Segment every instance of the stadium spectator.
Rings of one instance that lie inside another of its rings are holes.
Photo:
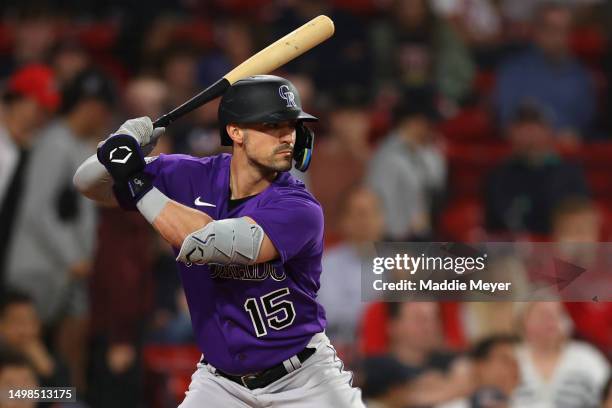
[[[0,301],[0,350],[11,349],[23,354],[33,369],[42,386],[65,386],[69,383],[68,374],[62,363],[51,354],[43,342],[41,329],[42,325],[37,313],[32,299],[27,295],[20,292],[9,290],[2,297]]]
[[[343,194],[343,202],[340,208],[340,220],[341,242],[336,246],[327,250],[324,254],[322,262],[321,288],[318,294],[321,303],[325,308],[328,324],[326,332],[345,361],[350,360],[351,354],[355,352],[355,338],[362,311],[366,304],[361,301],[362,296],[361,283],[361,264],[362,258],[368,250],[372,250],[372,243],[382,239],[384,222],[378,197],[369,189],[363,185],[359,185]]]
[[[57,326],[57,350],[70,366],[73,385],[84,388],[86,338],[88,311],[87,278],[90,272],[95,243],[96,225],[96,210],[93,203],[77,193],[71,180],[80,163],[95,151],[95,144],[106,133],[111,117],[115,98],[112,84],[105,76],[95,70],[87,70],[77,75],[72,82],[66,84],[62,92],[62,101],[59,118],[44,129],[31,152],[31,160],[28,164],[21,204],[15,220],[15,229],[7,257],[7,279],[10,284],[27,292],[33,297],[42,320],[48,326]]]
[[[369,164],[367,180],[370,186],[381,198],[386,219],[386,234],[389,239],[398,241],[429,237],[435,224],[434,219],[446,182],[446,161],[438,144],[433,126],[437,118],[437,112],[434,105],[433,96],[430,92],[419,93],[409,97],[395,110],[394,128],[377,150]]]
[[[604,293],[608,293],[612,288],[609,272],[612,267],[608,254],[607,245],[598,243],[602,238],[602,216],[597,205],[588,199],[570,199],[562,202],[554,209],[552,238],[557,244],[557,249],[564,260],[581,268],[588,270],[590,279],[567,287],[564,292],[564,299],[582,299],[587,300]],[[605,302],[594,302],[566,302],[565,306],[573,320],[576,336],[592,343],[608,356],[612,353],[612,304]]]
[[[188,45],[177,47],[174,46],[165,51],[161,69],[162,81],[166,84],[167,88],[173,90],[167,94],[169,105],[173,107],[178,106],[196,94],[198,90],[197,77],[197,68],[198,58],[196,49]]]
[[[390,354],[407,367],[421,371],[421,375],[412,384],[410,396],[410,403],[415,406],[429,406],[454,400],[468,394],[473,388],[471,377],[469,373],[469,365],[465,359],[461,358],[445,349],[439,305],[432,302],[406,302],[404,303],[389,303],[389,348]]]
[[[491,45],[497,46],[501,34],[502,26],[502,21],[495,4],[489,0],[475,0],[471,1],[457,0],[431,0],[432,8],[437,15],[450,21],[457,28],[467,42],[472,47],[477,47]]]
[[[26,188],[26,170],[31,154],[31,149],[37,135],[37,131],[48,121],[50,115],[58,106],[60,97],[54,87],[54,77],[52,72],[48,67],[41,65],[29,65],[15,72],[8,81],[7,87],[3,95],[2,106],[2,117],[0,121],[0,289],[5,285],[7,277],[4,272],[7,267],[7,255],[14,231],[15,219],[19,211]]]
[[[517,233],[548,234],[551,230],[551,216],[555,205],[567,197],[588,195],[588,190],[582,170],[578,167],[565,161],[554,152],[553,145],[553,134],[546,116],[536,105],[523,105],[518,108],[508,129],[508,135],[513,151],[512,156],[492,170],[488,177],[485,187],[485,210],[486,228],[492,233]]]
[[[137,406],[142,399],[142,384],[141,353],[150,314],[153,308],[155,284],[161,285],[159,291],[173,289],[165,286],[165,281],[154,282],[154,269],[156,273],[176,274],[174,268],[166,268],[157,272],[155,262],[171,249],[154,237],[151,228],[140,215],[134,212],[126,212],[117,208],[104,208],[100,210],[98,240],[90,282],[91,312],[91,321],[88,401],[92,407],[104,407],[108,406],[125,407]],[[134,79],[126,88],[123,98],[125,105],[124,113],[132,117],[146,116],[157,117],[163,108],[167,86],[152,78],[144,77]],[[151,156],[170,152],[173,148],[172,140],[167,134],[160,138]],[[141,100],[145,95],[151,97],[146,104]],[[139,257],[131,256],[138,251]]]
[[[53,69],[56,75],[57,81],[61,86],[65,86],[74,80],[78,74],[89,68],[92,64],[89,56],[81,44],[75,39],[68,39],[58,43],[54,49],[51,57]]]
[[[512,396],[520,381],[518,365],[515,353],[515,345],[518,340],[512,336],[498,335],[485,338],[481,340],[473,346],[470,352],[470,359],[472,363],[472,375],[475,385],[475,390],[469,397],[441,405],[437,408],[500,408],[508,406]]]
[[[312,193],[322,205],[325,217],[325,223],[326,239],[337,236],[340,211],[339,206],[342,197],[342,193],[358,183],[363,179],[367,163],[370,157],[370,148],[368,144],[370,125],[364,90],[360,88],[350,87],[338,91],[335,95],[334,103],[329,113],[328,123],[329,127],[325,135],[317,138],[317,150],[308,173]]]
[[[18,4],[15,11],[12,51],[10,55],[9,63],[14,70],[28,64],[40,64],[45,62],[57,40],[58,34],[58,22],[48,3],[42,2],[27,2]]]
[[[100,211],[100,224],[98,234],[98,246],[95,254],[90,286],[91,308],[91,332],[88,401],[92,407],[136,407],[141,399],[142,373],[140,366],[141,352],[147,321],[153,302],[154,284],[151,272],[156,254],[159,252],[149,226],[138,213],[105,208]]]
[[[496,96],[495,103],[501,126],[505,127],[509,125],[517,108],[526,102],[539,104],[550,113],[551,124],[558,138],[571,142],[588,136],[596,110],[596,97],[591,79],[585,68],[571,56],[569,45],[569,36],[572,25],[572,12],[568,6],[559,3],[546,2],[538,8],[533,23],[534,36],[532,46],[525,52],[510,58],[500,66],[495,92]]]
[[[135,77],[128,82],[123,93],[123,105],[122,114],[126,119],[145,116],[155,119],[163,115],[168,109],[168,88],[163,81],[153,76],[148,76],[144,75]],[[158,139],[154,149],[149,156],[157,156],[160,152],[168,153],[176,149],[172,132],[166,131],[165,136]],[[214,105],[214,103],[209,103],[194,113],[202,115],[202,112],[207,110],[209,105]]]
[[[139,115],[144,116],[148,116],[152,118],[156,118],[162,115],[167,107],[168,88],[164,82],[157,78],[150,76],[140,76],[132,79],[127,85],[123,94],[124,112],[126,117],[134,117]]]
[[[89,370],[90,387],[88,394],[88,399],[92,407],[104,407],[108,406],[129,407],[136,405],[142,398],[142,385],[141,355],[149,320],[153,306],[156,285],[170,297],[174,295],[177,286],[167,286],[168,279],[174,283],[177,277],[173,262],[165,263],[169,259],[174,260],[169,247],[160,239],[156,239],[146,221],[136,213],[114,208],[105,208],[100,211],[100,222],[98,230],[98,244],[90,283],[91,309],[91,356]],[[161,115],[168,90],[165,84],[151,77],[137,77],[127,85],[123,95],[125,107],[124,113],[130,117],[150,116],[157,117]],[[170,153],[174,147],[171,135],[165,135],[159,139],[151,157],[161,153]],[[128,255],[137,251],[141,254],[137,257]],[[146,96],[151,98],[145,103],[142,99]],[[165,275],[165,280],[158,278]]]
[[[175,147],[173,152],[189,154],[201,157],[217,154],[223,151],[227,151],[227,147],[221,146],[219,136],[219,130],[217,122],[217,114],[219,103],[218,99],[206,104],[193,113],[191,128],[182,128],[183,134],[170,130],[166,134],[171,137],[177,135],[172,141]],[[166,138],[161,138],[162,141]]]
[[[6,390],[22,390],[35,389],[38,385],[35,372],[27,358],[20,353],[9,349],[0,347],[0,390],[3,390],[3,398],[0,402],[0,407],[5,408],[34,408],[38,405],[35,400],[31,399],[16,400],[10,401],[5,400],[6,395],[4,392]]]
[[[84,315],[87,303],[83,286],[74,294],[71,287],[82,285],[77,282],[86,275],[93,251],[96,220],[94,205],[75,191],[72,182],[72,174],[83,160],[95,151],[95,143],[104,134],[110,119],[114,100],[112,86],[106,77],[94,71],[84,71],[64,88],[60,117],[43,130],[31,153],[32,159],[27,168],[26,186],[23,192],[21,209],[15,222],[16,230],[9,253],[7,266],[8,278],[12,285],[22,288],[33,295],[43,321],[48,325],[61,319],[67,308],[76,308],[81,310],[70,310],[77,315]],[[80,305],[66,304],[79,298]],[[48,203],[41,207],[40,203]]]
[[[364,401],[369,408],[405,408],[410,402],[410,386],[412,381],[418,377],[422,372],[418,369],[412,368],[405,366],[391,356],[377,356],[367,358],[362,362],[359,373],[360,387],[362,388]]]
[[[220,62],[211,56],[201,59],[199,68],[198,63],[199,58],[196,49],[190,46],[174,47],[168,51],[168,55],[163,61],[161,82],[165,89],[165,97],[163,103],[167,110],[178,106],[199,92],[198,76],[205,76],[205,86],[209,85],[215,80],[210,80],[211,75],[218,75],[216,65]],[[178,121],[168,128],[164,138],[171,139],[175,149],[173,152],[203,156],[212,154],[221,150],[218,134],[217,120],[218,99],[206,104],[191,114]],[[156,119],[159,115],[154,116],[143,113]],[[213,69],[212,74],[206,71]],[[213,66],[206,66],[207,62]]]
[[[475,67],[468,50],[460,37],[450,25],[435,16],[429,0],[394,0],[385,19],[371,26],[372,47],[374,55],[374,74],[378,89],[387,88],[398,90],[405,88],[423,88],[434,87],[447,100],[456,103],[461,103],[471,93]]]
[[[312,78],[317,88],[317,96],[329,96],[346,87],[362,86],[370,92],[371,88],[373,57],[368,42],[368,25],[363,23],[363,18],[339,7],[326,0],[313,0],[306,2],[284,2],[276,3],[280,6],[277,15],[273,17],[273,33],[272,38],[279,38],[299,26],[320,14],[328,15],[334,22],[335,28],[334,41],[329,41],[317,47],[282,68],[293,74],[301,74]]]
[[[522,332],[523,342],[517,351],[522,383],[515,394],[514,407],[539,406],[598,407],[601,393],[609,374],[609,364],[602,354],[587,343],[571,340],[571,321],[560,303],[556,302],[536,302],[525,305],[520,317],[520,328]]]
[[[149,342],[153,343],[174,344],[186,344],[193,343],[195,340],[191,324],[191,320],[185,295],[182,287],[177,286],[173,292],[174,296],[174,304],[172,308],[174,312],[168,316],[159,324],[151,330],[147,337]],[[163,272],[169,273],[174,271],[167,270]],[[163,288],[167,290],[170,288]]]

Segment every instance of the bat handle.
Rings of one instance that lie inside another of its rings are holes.
[[[204,90],[196,95],[192,98],[176,108],[160,117],[153,122],[153,128],[166,127],[177,119],[201,106],[206,103],[223,94],[227,88],[229,88],[231,84],[227,79],[221,78]]]
[[[153,126],[154,128],[167,127],[172,121],[168,114],[164,114],[153,122]]]

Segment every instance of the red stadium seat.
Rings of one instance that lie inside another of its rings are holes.
[[[496,73],[493,71],[486,70],[488,71],[478,71],[474,80],[474,86],[478,93],[482,97],[486,97],[490,96],[494,88],[496,80]]]
[[[462,110],[453,118],[445,122],[440,125],[440,130],[450,141],[480,141],[492,138],[494,128],[490,116],[488,112],[478,107],[471,107]]]
[[[604,33],[595,26],[589,26],[587,27],[582,27],[575,30],[570,37],[570,45],[573,53],[589,65],[599,65],[603,56],[607,50],[607,41]]]
[[[373,15],[379,10],[380,6],[378,1],[372,0],[332,0],[334,7],[340,10],[345,10],[352,13],[359,15]]]
[[[114,24],[102,21],[97,23],[91,23],[83,26],[78,29],[78,34],[77,34],[80,44],[90,51],[100,52],[101,51],[107,51],[114,47],[119,33],[118,31],[118,27]]]
[[[257,15],[257,14],[263,10],[269,9],[269,6],[272,0],[216,0],[212,2],[220,8],[232,14],[241,15],[250,15],[254,18],[253,14]]]
[[[182,24],[176,28],[176,30],[173,34],[173,41],[180,43],[181,41],[185,41],[194,46],[203,49],[212,47],[214,43],[214,35],[213,30],[210,24],[203,20],[196,20],[186,24]]]
[[[597,202],[597,206],[601,219],[602,229],[600,239],[603,242],[612,242],[612,198],[607,200],[601,200]]]
[[[459,242],[475,242],[480,240],[484,235],[484,211],[483,206],[480,200],[467,198],[466,199],[455,201],[448,206],[442,214],[440,223],[439,232],[443,240]]]
[[[595,198],[608,200],[612,198],[612,186],[609,181],[612,176],[612,169],[610,166],[610,157],[612,157],[612,143],[608,142],[598,142],[596,143],[586,144],[576,149],[569,151],[562,151],[561,153],[566,159],[577,163],[583,167],[591,190]]]
[[[369,356],[387,353],[389,351],[387,303],[381,302],[373,302],[367,306],[362,316],[360,327],[359,342],[359,349],[362,356]],[[465,337],[463,331],[460,317],[459,304],[456,302],[439,302],[445,342],[447,346],[453,349],[459,349],[465,345]]]
[[[494,167],[506,158],[510,152],[509,145],[494,139],[484,143],[450,143],[447,147],[446,153],[449,165],[449,169],[451,192],[452,199],[467,198],[480,198],[484,181],[484,176]]]
[[[0,54],[4,54],[9,52],[12,48],[14,39],[13,37],[13,33],[11,29],[8,25],[0,23]]]

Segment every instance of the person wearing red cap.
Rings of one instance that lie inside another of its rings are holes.
[[[55,86],[54,75],[50,68],[43,65],[28,65],[18,70],[10,77],[2,97],[2,104],[0,122],[0,272],[5,269],[6,254],[16,213],[19,206],[19,201],[23,188],[25,171],[30,149],[36,136],[36,131],[44,125],[58,106],[60,101],[60,96]],[[0,290],[4,285],[4,277],[0,275]]]
[[[85,387],[85,365],[86,337],[88,321],[88,277],[94,254],[97,222],[95,203],[78,194],[72,183],[72,176],[82,161],[92,154],[99,139],[109,131],[107,127],[111,121],[116,98],[114,83],[101,71],[91,68],[82,71],[61,87],[62,102],[55,119],[41,130],[30,152],[19,209],[16,213],[11,239],[5,259],[5,281],[9,287],[21,290],[31,296],[43,323],[55,336],[55,348],[70,369],[71,383],[81,390]]]

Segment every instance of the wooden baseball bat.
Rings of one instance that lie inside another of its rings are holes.
[[[179,118],[222,94],[235,82],[249,76],[269,73],[331,37],[334,32],[334,25],[332,20],[324,15],[320,15],[270,45],[249,58],[210,86],[189,100],[154,121],[154,127],[165,127]]]

